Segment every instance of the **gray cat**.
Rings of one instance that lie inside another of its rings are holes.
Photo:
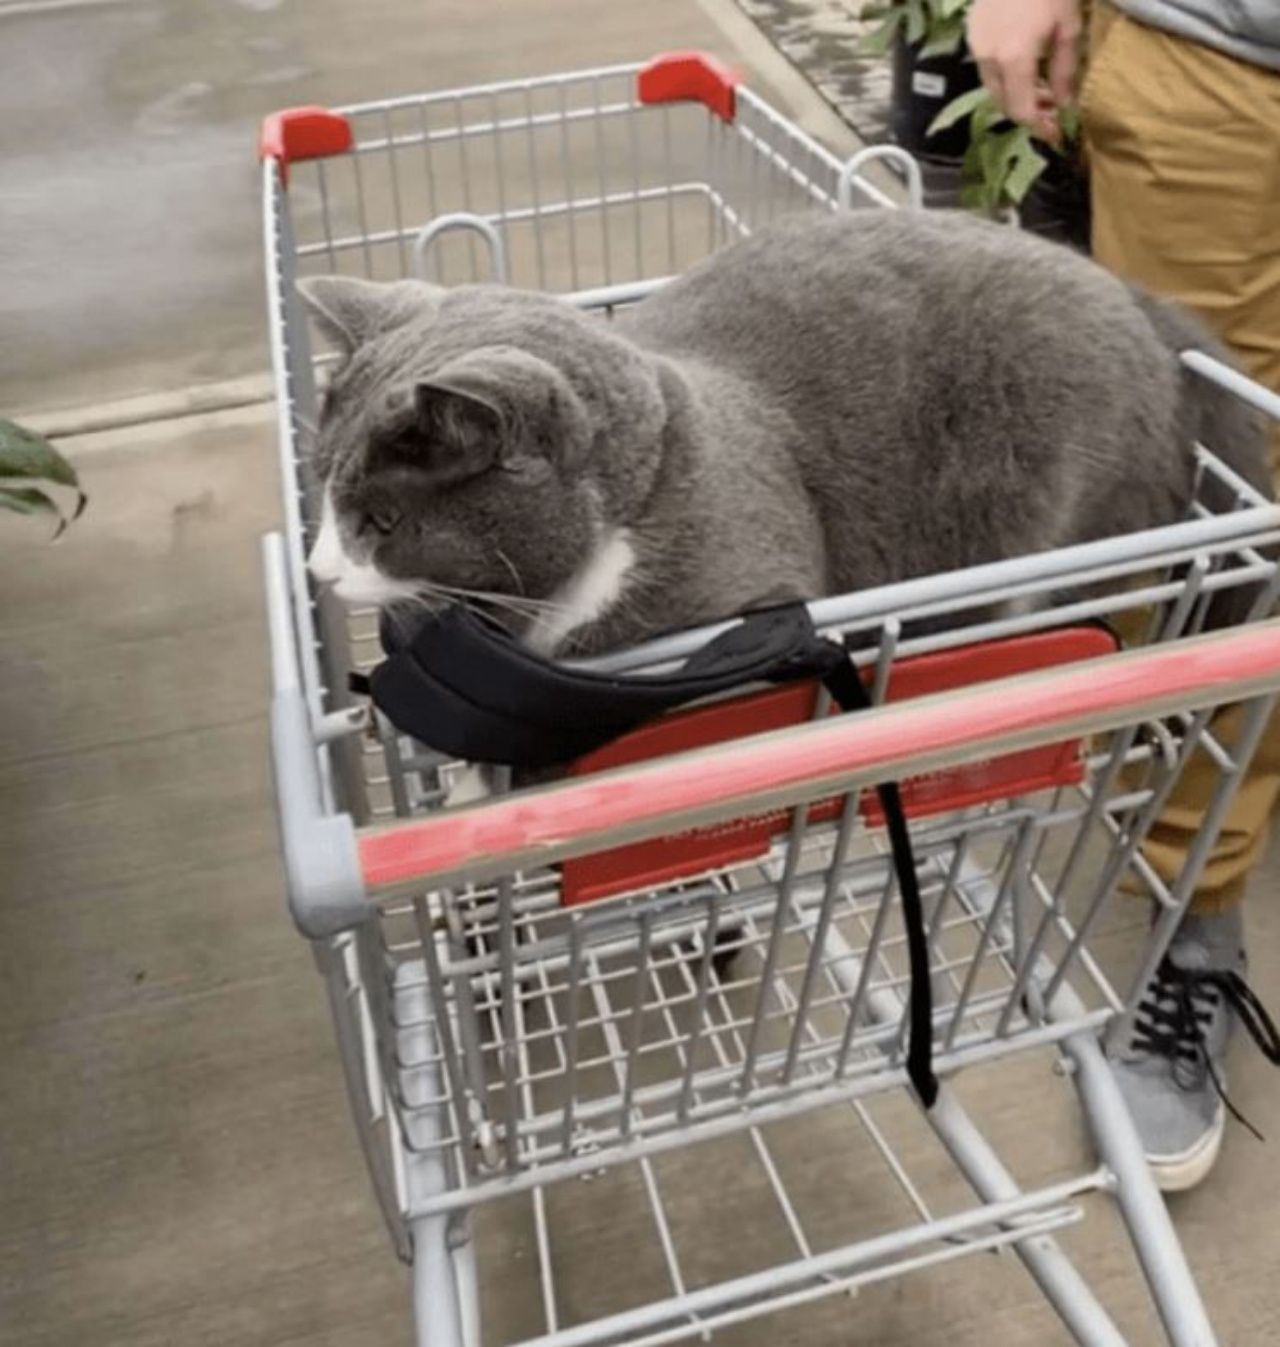
[[[722,251],[611,323],[551,298],[482,285],[446,291],[413,281],[384,285],[328,276],[301,283],[317,322],[346,356],[332,377],[319,428],[317,463],[326,485],[325,517],[311,560],[313,572],[354,602],[471,597],[512,614],[530,647],[545,653],[593,652],[789,597],[833,594],[1173,522],[1185,516],[1192,488],[1192,442],[1204,442],[1269,495],[1263,432],[1240,404],[1181,370],[1175,352],[1191,345],[1223,353],[1191,315],[1140,293],[1068,250],[960,213],[863,211],[841,216],[795,217]]]

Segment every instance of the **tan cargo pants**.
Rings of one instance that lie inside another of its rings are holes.
[[[1092,180],[1094,256],[1106,267],[1194,308],[1230,347],[1253,378],[1280,392],[1280,76],[1130,20],[1099,0],[1091,17],[1090,55],[1080,98]],[[1233,906],[1242,899],[1249,872],[1267,845],[1272,813],[1280,794],[1280,714],[1274,717],[1228,817],[1195,899],[1195,910],[1204,913]],[[1194,763],[1149,841],[1147,856],[1168,879],[1175,875],[1199,828],[1217,771]],[[1272,463],[1280,490],[1280,433],[1272,437]],[[1236,715],[1228,710],[1216,728],[1229,739]]]

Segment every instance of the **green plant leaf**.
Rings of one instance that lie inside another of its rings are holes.
[[[960,193],[960,203],[963,208],[976,211],[985,211],[991,208],[989,203],[986,185],[981,179],[974,179],[963,184]]]
[[[0,486],[0,509],[31,516],[45,514],[53,515],[57,520],[57,526],[53,535],[53,541],[57,541],[73,521],[78,518],[84,509],[85,497],[80,493],[76,509],[69,518],[56,501],[45,492],[36,488],[17,488]]]
[[[993,167],[997,166],[1008,167],[1017,155],[1022,147],[1030,145],[1030,135],[1026,128],[1020,125],[1016,125],[1004,130],[991,132],[983,141],[984,153],[987,162]]]
[[[1007,124],[1008,120],[1003,111],[989,94],[980,103],[972,115],[970,126],[972,139],[979,140],[984,138],[998,125]]]
[[[49,481],[78,489],[78,478],[73,468],[47,439],[11,421],[0,419],[0,477],[21,478]]]
[[[972,4],[972,0],[935,0],[936,9],[940,18],[947,19],[959,16],[966,16]]]
[[[926,37],[928,30],[928,17],[924,5],[924,0],[906,0],[906,37],[908,42],[912,44],[921,43]]]
[[[44,492],[35,488],[18,488],[0,487],[0,509],[31,516],[45,514],[54,516],[58,521],[52,540],[57,541],[63,534],[73,519],[78,517],[83,507],[83,498],[71,519],[64,515],[56,502]]]
[[[990,96],[984,88],[977,88],[957,97],[941,109],[928,128],[926,135],[933,135],[950,127],[972,114],[985,100],[989,100]]]
[[[59,521],[55,537],[60,536],[69,523],[80,517],[88,502],[74,469],[47,439],[13,422],[0,418],[0,509],[26,514],[53,513]],[[69,518],[57,502],[40,488],[7,485],[17,481],[44,482],[73,489],[77,495],[75,505]]]
[[[971,203],[985,210],[993,210],[1006,203],[1006,183],[1021,150],[1030,141],[1023,127],[1012,127],[1006,130],[992,133],[972,141],[962,168],[962,185],[970,189],[969,196]]]
[[[905,18],[904,13],[900,10],[889,13],[882,24],[864,35],[859,41],[857,49],[860,54],[875,56],[885,56],[893,45]]]
[[[1012,133],[1006,132],[992,135],[979,142],[979,162],[981,179],[992,201],[998,200],[1008,168],[1011,152],[1010,137]]]
[[[964,27],[963,20],[944,20],[934,29],[932,36],[923,44],[920,55],[924,58],[953,55],[959,50],[964,39]]]
[[[27,515],[32,515],[44,513],[57,515],[61,513],[55,501],[44,492],[34,488],[14,488],[0,487],[0,508]]]
[[[1027,127],[1004,124],[1005,128],[972,135],[962,167],[962,205],[990,212],[1020,204],[1047,165],[1047,159],[1037,149]],[[976,112],[971,123],[971,131],[980,119]]]
[[[1079,138],[1081,129],[1081,115],[1077,106],[1065,106],[1059,110],[1058,121],[1065,142],[1074,142]]]
[[[986,180],[983,164],[983,142],[971,140],[966,150],[962,163],[960,204],[967,209],[984,210],[989,208],[990,189]]]
[[[1012,204],[1017,205],[1023,201],[1033,185],[1047,166],[1048,160],[1031,143],[1019,146],[1003,185],[1003,194],[1005,199]]]

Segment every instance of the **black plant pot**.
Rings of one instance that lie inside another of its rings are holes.
[[[1019,222],[1024,229],[1065,244],[1087,254],[1090,250],[1091,218],[1091,198],[1087,173],[1077,157],[1050,154],[1047,167],[1034,184],[1019,208]]]
[[[966,120],[934,136],[927,135],[929,127],[940,111],[956,97],[977,87],[980,81],[978,71],[965,46],[951,56],[920,57],[920,44],[910,44],[900,39],[893,49],[890,118],[891,135],[897,144],[920,159],[955,163],[962,159],[968,144],[968,124]]]

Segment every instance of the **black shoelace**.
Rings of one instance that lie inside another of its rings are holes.
[[[1166,958],[1161,962],[1145,997],[1141,1001],[1135,1018],[1134,1047],[1165,1057],[1172,1063],[1174,1079],[1181,1089],[1191,1089],[1193,1085],[1179,1069],[1180,1064],[1192,1064],[1204,1070],[1230,1114],[1261,1141],[1262,1133],[1239,1111],[1227,1095],[1212,1061],[1204,1030],[1224,1001],[1268,1061],[1280,1067],[1280,1032],[1259,999],[1239,973],[1233,970],[1194,970],[1181,968]]]

